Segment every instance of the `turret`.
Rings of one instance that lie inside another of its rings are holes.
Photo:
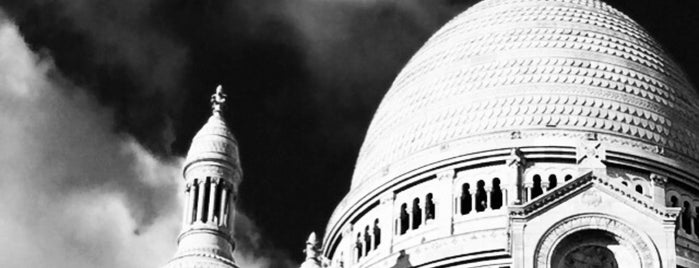
[[[221,86],[217,86],[216,92],[211,98],[212,114],[205,125],[198,132],[194,137],[187,155],[183,170],[183,176],[186,185],[185,190],[186,201],[181,234],[178,239],[178,249],[174,257],[166,267],[225,267],[236,267],[232,255],[235,245],[232,234],[235,211],[235,203],[238,187],[242,178],[242,171],[239,159],[237,142],[227,126],[223,114],[226,103],[226,95],[222,90]]]
[[[301,264],[300,268],[319,268],[323,267],[322,264],[322,260],[320,252],[320,244],[314,231],[309,236],[306,242],[306,247],[304,251],[306,255],[305,261]]]

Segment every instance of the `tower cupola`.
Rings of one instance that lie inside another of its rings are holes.
[[[178,250],[174,257],[166,267],[237,267],[232,256],[235,245],[232,235],[238,187],[242,178],[242,170],[240,165],[237,142],[227,126],[223,114],[227,97],[220,84],[211,98],[212,114],[206,123],[197,133],[193,139],[183,169],[183,176],[186,184],[185,191],[186,200],[183,219],[182,231],[178,239]]]

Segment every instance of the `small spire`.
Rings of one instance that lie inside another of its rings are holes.
[[[315,232],[311,232],[306,243],[314,246],[318,244],[319,243],[317,237],[316,233]]]
[[[214,114],[218,113],[220,114],[225,107],[225,103],[227,98],[227,94],[224,93],[221,85],[218,85],[216,89],[216,93],[211,96],[211,100],[210,100],[212,107],[212,111]]]
[[[305,248],[304,252],[306,255],[306,260],[313,260],[318,261],[317,258],[319,254],[319,242],[315,233],[316,232],[312,232],[309,236],[306,242],[306,250]]]

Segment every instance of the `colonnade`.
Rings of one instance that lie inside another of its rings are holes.
[[[222,179],[208,178],[202,179],[194,179],[191,183],[187,183],[185,191],[186,201],[186,212],[184,218],[184,226],[188,226],[196,223],[200,223],[218,226],[228,227],[230,215],[230,206],[232,187],[229,183]]]

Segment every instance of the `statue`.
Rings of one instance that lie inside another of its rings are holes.
[[[227,94],[223,93],[221,84],[220,86],[219,84],[216,89],[216,93],[211,96],[211,100],[210,101],[212,105],[212,109],[214,113],[221,113],[224,107],[225,107],[225,103],[227,98]]]

